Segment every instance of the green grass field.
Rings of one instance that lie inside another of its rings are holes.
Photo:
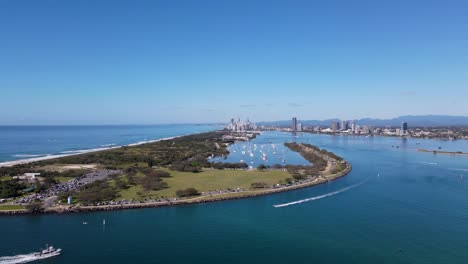
[[[0,211],[15,210],[25,209],[24,208],[23,206],[15,205],[0,205]]]
[[[233,189],[238,188],[250,189],[253,182],[264,182],[269,185],[273,185],[292,176],[288,172],[275,170],[269,171],[217,170],[209,169],[199,173],[197,173],[170,171],[172,177],[168,178],[164,178],[164,180],[169,186],[169,188],[157,191],[143,192],[141,185],[133,186],[128,189],[119,191],[121,196],[119,199],[125,199],[127,200],[134,199],[138,200],[145,197],[150,197],[154,198],[159,197],[176,197],[176,191],[182,189],[192,187],[201,192],[217,190],[224,190],[229,188]]]
[[[73,179],[74,178],[59,176],[53,178],[55,179],[55,180],[60,183],[65,183]]]
[[[7,181],[12,179],[12,177],[10,176],[0,176],[0,181]]]

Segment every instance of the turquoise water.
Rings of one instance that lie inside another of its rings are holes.
[[[7,256],[34,251],[43,244],[50,243],[63,249],[62,255],[37,263],[445,263],[468,263],[468,157],[441,155],[417,152],[418,147],[432,149],[437,148],[468,151],[468,141],[457,142],[376,137],[372,138],[299,134],[295,138],[291,134],[267,133],[262,140],[271,140],[279,144],[283,141],[307,142],[331,150],[350,161],[354,170],[345,177],[327,184],[290,192],[248,199],[190,206],[79,214],[6,217],[0,217],[0,256]],[[324,195],[363,182],[355,188],[317,200],[275,209],[273,205]],[[106,226],[102,226],[102,219],[106,219]]]

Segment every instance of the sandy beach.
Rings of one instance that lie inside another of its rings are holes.
[[[169,137],[153,140],[143,141],[126,145],[115,146],[109,147],[104,147],[92,149],[84,150],[78,150],[71,153],[53,155],[49,155],[41,157],[39,157],[24,159],[16,160],[12,161],[0,162],[0,167],[9,167],[21,164],[26,164],[35,162],[40,161],[73,156],[82,154],[95,152],[107,150],[114,149],[126,146],[135,146],[144,144],[153,143],[165,140],[169,140],[180,137],[182,136],[178,136],[176,137]]]

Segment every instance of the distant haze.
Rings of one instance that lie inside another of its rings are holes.
[[[468,117],[458,116],[434,115],[422,115],[420,116],[401,116],[396,118],[388,119],[377,119],[371,118],[353,119],[357,124],[362,125],[368,125],[384,127],[385,126],[400,126],[402,122],[407,122],[410,127],[419,126],[417,127],[426,126],[431,127],[446,126],[468,126]],[[308,126],[330,126],[331,122],[341,120],[335,117],[335,119],[319,120],[302,120],[298,119],[298,123]],[[257,123],[261,125],[291,126],[291,120],[282,120],[284,121],[262,122]]]

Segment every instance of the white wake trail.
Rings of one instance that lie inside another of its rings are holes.
[[[357,187],[365,183],[368,179],[365,180],[361,182],[332,192],[317,196],[309,198],[291,202],[282,204],[273,205],[273,207],[277,208],[290,206],[316,200],[319,200],[327,197],[332,196],[345,192],[349,190]]]
[[[436,165],[434,166],[438,165],[438,163],[432,162],[417,162],[421,164],[432,165]]]
[[[34,256],[34,253],[30,253],[32,254],[16,255],[17,256],[0,257],[0,264],[8,264],[25,263],[29,262],[34,261],[36,260],[36,256]]]
[[[36,255],[39,252],[34,252],[36,253],[25,254],[13,256],[8,256],[0,257],[0,264],[13,264],[26,263],[38,260],[60,255],[60,253],[59,252],[40,256]]]

